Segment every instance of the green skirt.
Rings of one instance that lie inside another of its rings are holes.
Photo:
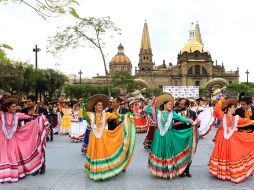
[[[198,132],[196,127],[193,127],[182,130],[169,129],[165,135],[161,137],[160,133],[159,128],[156,129],[153,142],[151,151],[149,155],[148,162],[148,166],[152,175],[157,176],[163,178],[174,178],[182,174],[191,161],[195,153],[198,140]]]

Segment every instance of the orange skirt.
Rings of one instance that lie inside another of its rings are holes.
[[[227,180],[231,181],[235,183],[239,183],[243,181],[254,173],[254,133],[244,133],[236,131],[227,141],[224,137],[223,128],[219,128],[217,133],[215,141],[215,146],[211,157],[209,163],[209,170],[210,174],[215,176],[220,179]]]

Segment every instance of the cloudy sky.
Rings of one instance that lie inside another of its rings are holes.
[[[254,59],[253,55],[254,47],[254,4],[253,0],[182,0],[173,1],[159,0],[154,1],[150,0],[126,1],[109,0],[105,1],[99,0],[80,0],[80,5],[77,9],[80,16],[85,17],[90,16],[97,17],[110,16],[112,21],[122,30],[122,35],[114,37],[106,42],[107,46],[104,51],[107,55],[106,59],[107,64],[115,54],[116,56],[118,44],[122,43],[125,49],[125,53],[130,59],[133,65],[133,70],[138,63],[138,57],[144,23],[147,20],[153,54],[153,59],[156,65],[162,64],[164,58],[167,63],[172,62],[175,66],[177,59],[177,54],[187,41],[191,22],[199,22],[204,46],[204,50],[210,52],[214,61],[217,60],[220,65],[223,61],[226,70],[236,70],[239,66],[240,74],[240,81],[246,82],[246,69],[250,70],[249,81],[254,82]],[[28,61],[34,65],[34,53],[32,50],[36,43],[41,50],[38,55],[38,64],[40,68],[54,68],[67,74],[77,74],[80,69],[83,71],[83,77],[91,77],[97,74],[104,75],[104,70],[102,60],[99,51],[95,49],[83,48],[75,50],[70,49],[63,53],[59,58],[55,58],[50,54],[46,52],[47,41],[48,37],[55,35],[57,28],[74,22],[70,16],[65,16],[60,18],[43,20],[30,8],[24,5],[10,3],[6,5],[0,4],[0,43],[7,43],[15,49],[7,52],[9,57],[16,60]]]

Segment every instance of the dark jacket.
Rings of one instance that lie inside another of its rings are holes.
[[[120,118],[116,119],[114,119],[109,121],[108,124],[108,129],[110,130],[114,130],[120,123],[121,125],[122,119]],[[120,107],[119,112],[119,114],[126,114],[128,111],[129,113],[129,109],[122,107]],[[112,113],[115,111],[113,110],[115,109],[111,108],[106,111]]]
[[[188,124],[180,121],[174,120],[173,123],[173,129],[180,130],[188,128],[192,127],[191,126],[191,124]],[[196,112],[193,111],[189,109],[187,109],[187,113],[185,117],[187,118],[191,118],[194,122],[196,119]],[[178,109],[175,109],[177,110],[173,110],[178,114],[181,114],[182,116],[182,111]]]
[[[245,118],[245,110],[244,110],[240,107],[241,108],[237,108],[235,112],[235,115],[239,115],[240,117]],[[250,132],[254,130],[254,125],[250,125],[248,126],[239,128],[240,131],[242,131],[246,130]],[[251,115],[250,119],[253,120],[254,120],[254,106],[251,106],[252,117]]]
[[[33,114],[38,114],[38,115],[42,114],[46,116],[48,115],[48,111],[46,109],[39,106],[36,106],[35,113]],[[28,114],[30,109],[30,107],[27,107],[23,109],[22,112],[23,113]]]

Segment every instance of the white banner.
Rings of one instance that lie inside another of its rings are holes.
[[[163,92],[166,92],[172,94],[173,97],[176,98],[192,98],[196,99],[199,98],[199,86],[163,86]]]

